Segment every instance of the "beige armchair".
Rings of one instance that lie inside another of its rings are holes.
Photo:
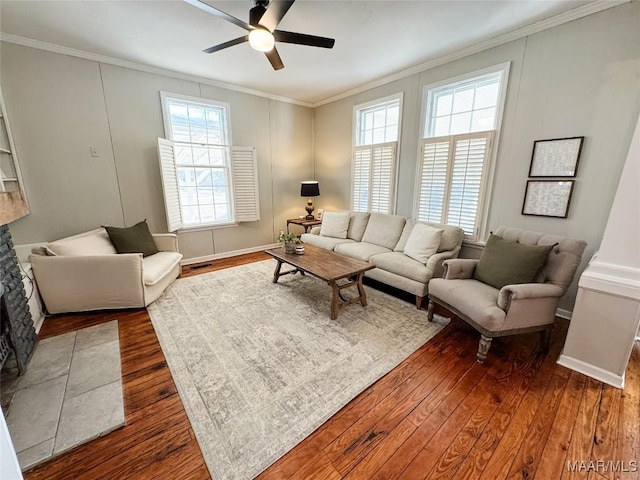
[[[49,313],[75,312],[108,309],[136,308],[146,306],[158,298],[167,287],[179,276],[181,255],[178,251],[177,236],[173,234],[152,234],[159,252],[143,258],[141,253],[118,254],[110,241],[104,227],[95,230],[52,242],[32,251],[29,258],[40,294]]]
[[[464,320],[480,332],[481,336],[476,359],[481,363],[485,360],[493,338],[528,332],[541,331],[544,345],[548,346],[549,334],[554,325],[556,309],[559,301],[572,281],[586,246],[586,242],[547,234],[505,227],[499,227],[495,233],[499,237],[526,245],[554,245],[547,257],[546,262],[532,283],[506,285],[498,289],[474,279],[474,272],[479,261],[470,259],[454,259],[445,261],[443,278],[431,280],[429,284],[428,320],[432,321],[435,304],[441,305]]]

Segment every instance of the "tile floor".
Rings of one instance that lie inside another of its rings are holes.
[[[5,411],[7,423],[21,467],[25,470],[47,459],[124,425],[124,410],[117,320],[39,341],[25,376],[18,377],[12,385],[2,384],[2,390],[15,392],[9,408]]]

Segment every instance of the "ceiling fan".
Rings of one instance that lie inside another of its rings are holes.
[[[283,69],[284,65],[275,46],[275,42],[289,43],[326,48],[334,47],[335,39],[279,30],[275,29],[295,1],[296,0],[279,0],[275,1],[263,0],[253,0],[254,5],[249,11],[249,24],[199,0],[183,0],[186,2],[210,14],[221,18],[247,30],[249,34],[202,50],[206,53],[212,53],[248,41],[253,48],[264,53],[275,70]]]

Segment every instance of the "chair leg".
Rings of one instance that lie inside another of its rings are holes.
[[[492,338],[481,335],[481,336],[477,353],[477,360],[479,363],[483,363],[491,346]]]
[[[543,352],[548,352],[551,342],[552,329],[548,329],[540,331],[540,334],[541,348]]]
[[[424,299],[424,297],[416,295],[416,306],[419,311],[422,307]]]
[[[433,316],[435,308],[435,303],[431,300],[429,300],[427,311],[427,319],[429,322],[433,321]]]

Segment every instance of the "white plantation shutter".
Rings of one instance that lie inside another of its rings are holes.
[[[388,143],[354,147],[353,153],[352,192],[352,211],[367,212],[391,213],[393,208],[394,189],[397,141]]]
[[[417,217],[419,221],[437,223],[441,223],[445,209],[445,205],[447,189],[447,174],[451,143],[449,137],[442,138],[429,138],[424,140],[422,151],[422,163],[420,175],[420,183],[419,200]]]
[[[483,188],[483,180],[490,142],[491,132],[483,132],[479,134],[461,135],[454,137],[454,147],[449,204],[446,223],[460,226],[464,230],[465,235],[475,237],[477,233],[477,220],[481,195]]]
[[[158,138],[158,152],[165,204],[168,230],[170,232],[176,231],[183,226],[177,179],[174,148],[174,143],[169,140]]]
[[[486,180],[493,131],[487,131],[446,137],[429,138],[423,139],[422,160],[419,176],[419,194],[416,217],[421,221],[461,226],[467,239],[475,239],[478,234],[478,218]]]
[[[367,146],[365,147],[358,147],[354,148],[353,157],[353,169],[352,176],[353,180],[352,203],[352,211],[367,212],[370,188],[371,147]]]
[[[236,222],[245,222],[258,221],[260,217],[257,165],[256,149],[253,147],[232,147],[232,170],[236,217]]]
[[[393,189],[393,183],[395,178],[396,141],[384,144],[372,146],[372,171],[371,194],[371,201],[370,212],[391,213],[392,209]]]

